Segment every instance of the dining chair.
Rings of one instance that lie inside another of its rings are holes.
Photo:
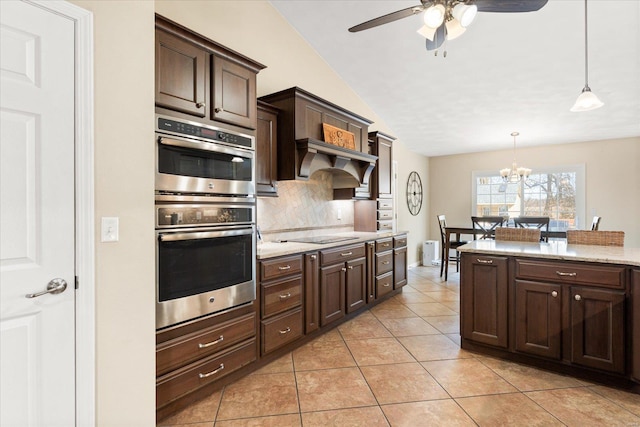
[[[601,217],[597,216],[594,216],[592,221],[591,230],[592,231],[597,231],[599,227],[599,222],[600,224]]]
[[[538,228],[518,228],[500,227],[495,229],[495,238],[496,242],[501,241],[537,242],[540,242],[541,236],[541,230]]]
[[[625,233],[622,231],[613,231],[567,230],[567,244],[591,245],[606,246],[611,246],[624,247],[624,239]]]
[[[521,217],[514,217],[514,224],[516,228],[538,228],[541,232],[541,240],[548,242],[549,221],[549,217],[539,216],[525,216]]]
[[[493,235],[497,227],[501,227],[507,222],[507,218],[500,216],[471,216],[472,228],[477,229],[479,234],[481,234],[480,239],[493,239]],[[474,237],[475,239],[475,232]]]
[[[459,272],[460,254],[457,249],[464,244],[468,243],[468,241],[461,241],[459,233],[456,236],[456,241],[449,241],[449,250],[454,249],[457,251],[455,257],[451,257],[447,252],[445,255],[446,249],[446,234],[445,236],[446,220],[445,215],[438,215],[438,222],[440,230],[441,236],[441,267],[440,276],[442,277],[444,270],[446,264],[445,259],[451,260],[455,260],[456,264],[456,271]]]

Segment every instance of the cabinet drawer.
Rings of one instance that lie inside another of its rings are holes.
[[[260,261],[260,276],[263,281],[292,274],[299,273],[302,271],[302,255],[297,255],[279,259]]]
[[[407,246],[407,237],[406,235],[404,236],[400,236],[394,237],[394,248],[404,247]]]
[[[392,238],[389,238],[385,239],[380,239],[375,242],[376,244],[375,253],[387,251],[393,248]]]
[[[265,354],[293,341],[302,336],[303,327],[302,310],[298,309],[293,312],[267,321],[263,321],[261,325],[262,347],[262,353]]]
[[[377,229],[380,230],[391,231],[393,228],[393,222],[391,221],[377,221]]]
[[[375,255],[376,265],[376,275],[384,274],[393,270],[393,251],[388,252]]]
[[[385,295],[393,290],[393,272],[389,272],[382,275],[376,277],[375,281],[376,285],[376,294],[378,298]]]
[[[516,274],[518,278],[521,278],[552,281],[562,283],[589,285],[622,289],[625,287],[625,267],[618,266],[590,265],[586,265],[574,263],[558,263],[517,259],[516,262]]]
[[[218,353],[201,361],[192,364],[157,379],[156,386],[156,407],[161,407],[180,396],[227,375],[256,360],[257,357],[256,352],[255,339],[250,339],[231,348],[226,352],[222,353]]]
[[[169,371],[227,348],[256,334],[255,312],[240,317],[223,323],[217,326],[208,328],[159,344],[156,351],[156,375],[161,375]]]
[[[340,262],[347,261],[365,256],[365,244],[359,244],[357,245],[353,245],[330,249],[325,250],[321,251],[321,266],[329,265]]]
[[[292,278],[283,280],[275,283],[265,284],[262,285],[261,310],[263,318],[285,311],[300,305],[302,301],[302,276],[297,276]]]
[[[378,210],[377,213],[377,219],[380,220],[391,220],[393,217],[393,211],[391,210]]]
[[[379,210],[392,209],[393,205],[393,203],[391,199],[379,199],[377,202],[377,206]]]

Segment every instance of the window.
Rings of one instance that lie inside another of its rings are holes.
[[[513,217],[522,216],[550,216],[550,229],[557,230],[585,228],[585,204],[584,165],[575,165],[536,169],[527,179],[516,183],[505,183],[498,171],[478,172],[473,172],[473,210],[472,215],[491,216],[497,215]]]

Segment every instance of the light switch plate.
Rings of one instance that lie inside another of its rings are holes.
[[[119,217],[102,217],[101,222],[101,242],[117,242],[119,239]]]

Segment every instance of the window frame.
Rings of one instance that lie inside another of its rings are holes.
[[[575,223],[576,229],[583,229],[591,222],[586,219],[586,181],[585,164],[576,164],[572,165],[562,165],[542,167],[537,167],[533,169],[532,174],[569,173],[576,173],[576,191],[575,200],[576,212]],[[477,215],[477,182],[478,178],[489,177],[500,177],[500,173],[498,169],[490,170],[472,171],[471,190],[471,216]],[[520,182],[519,185],[522,187],[524,183]],[[522,204],[520,209],[522,213]],[[525,202],[523,197],[522,203]]]

